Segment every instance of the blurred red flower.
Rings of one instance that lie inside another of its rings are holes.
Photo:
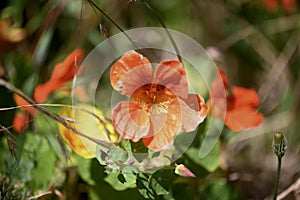
[[[181,62],[174,60],[164,61],[158,64],[153,74],[152,66],[148,59],[142,55],[134,51],[129,51],[119,60],[112,66],[110,73],[111,84],[114,89],[124,95],[130,96],[130,101],[121,101],[115,106],[112,112],[112,120],[115,128],[122,138],[131,140],[137,143],[141,138],[146,147],[155,151],[159,151],[167,148],[172,144],[177,133],[193,131],[205,119],[207,112],[207,107],[202,97],[195,94],[188,94],[188,84],[185,71]]]
[[[62,87],[66,83],[72,80],[74,76],[78,70],[79,65],[82,60],[83,56],[83,50],[79,49],[76,49],[68,55],[66,59],[62,62],[56,65],[53,70],[50,79],[46,82],[37,86],[34,91],[34,99],[36,103],[43,103],[48,97],[52,92]],[[13,124],[14,130],[18,132],[24,131],[28,128],[28,124],[30,120],[30,116],[34,116],[36,113],[36,109],[33,107],[24,107],[19,109],[22,111],[16,115]],[[18,106],[23,106],[30,105],[26,100],[16,94],[14,97],[15,101]]]
[[[255,90],[241,87],[234,86],[230,88],[228,82],[227,76],[222,69],[219,69],[220,74],[226,91],[226,106],[225,125],[229,127],[233,131],[239,131],[255,127],[261,124],[263,120],[263,115],[255,110],[259,105],[259,99],[257,94]],[[221,88],[217,83],[216,85],[217,80],[212,82],[210,94],[213,98],[218,99],[217,95],[221,93]],[[212,106],[220,106],[217,100]]]
[[[281,0],[281,4],[284,11],[289,13],[292,12],[296,11],[297,9],[297,0]]]
[[[268,11],[273,12],[277,11],[281,4],[281,6],[283,10],[284,11],[288,13],[289,13],[293,12],[297,10],[297,1],[295,0],[279,0],[281,1],[275,0],[263,0],[263,3],[265,7]]]

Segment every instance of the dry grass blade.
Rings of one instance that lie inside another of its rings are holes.
[[[290,37],[285,46],[278,57],[272,68],[265,79],[267,81],[264,81],[258,91],[258,93],[261,98],[261,102],[264,102],[268,96],[273,87],[278,80],[280,76],[286,68],[287,67],[289,62],[297,48],[298,41],[299,40],[298,38],[299,32],[297,31]]]
[[[0,79],[0,85],[3,86],[9,90],[14,92],[18,95],[20,96],[28,102],[39,111],[41,112],[50,118],[60,123],[65,127],[70,130],[71,130],[75,133],[89,140],[105,147],[109,148],[113,145],[112,143],[97,139],[90,137],[74,128],[67,123],[64,118],[56,114],[51,112],[45,108],[37,104],[30,98],[21,91],[8,82],[3,79]]]
[[[285,199],[285,197],[294,192],[297,196],[297,193],[300,189],[300,178],[296,181],[285,190],[278,195],[276,199],[277,200],[281,200]],[[268,199],[270,199],[270,197],[265,198]],[[294,198],[297,199],[299,198]]]
[[[0,132],[3,132],[7,134],[11,139],[16,140],[17,138],[8,130],[9,129],[4,126],[0,124],[0,129],[1,127]]]

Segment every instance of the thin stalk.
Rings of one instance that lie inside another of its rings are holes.
[[[98,11],[102,13],[104,17],[105,17],[115,26],[125,35],[128,39],[136,48],[138,47],[135,43],[129,36],[122,27],[121,27],[107,14],[96,4],[91,0],[87,0],[91,5],[92,6],[98,10]]]
[[[36,109],[52,119],[62,124],[63,126],[77,134],[88,139],[89,140],[105,147],[109,148],[114,145],[114,144],[98,139],[93,138],[87,135],[86,135],[75,128],[74,128],[67,123],[67,120],[63,117],[51,112],[45,108],[37,104],[29,97],[10,83],[0,78],[0,86],[3,86],[9,90],[15,93],[24,99],[35,107]]]
[[[278,159],[277,172],[276,174],[275,185],[274,189],[273,200],[276,200],[278,191],[279,182],[281,170],[281,160],[282,160],[279,156]]]
[[[281,161],[283,156],[284,156],[287,149],[287,141],[285,137],[282,132],[278,131],[279,132],[275,132],[273,138],[273,142],[272,144],[274,153],[277,157],[278,159],[277,172],[275,182],[274,192],[273,196],[273,200],[276,200],[278,191],[278,187],[279,183],[281,168]]]
[[[180,56],[180,53],[175,41],[167,27],[163,21],[159,16],[157,13],[150,5],[147,1],[148,0],[141,0],[146,6],[149,10],[154,16],[162,27],[164,28],[170,40],[177,55],[179,61],[182,62],[182,60]]]

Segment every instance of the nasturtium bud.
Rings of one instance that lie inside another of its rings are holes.
[[[276,154],[278,158],[282,158],[284,155],[287,149],[287,141],[284,135],[282,134],[284,133],[279,132],[275,132],[273,138],[273,145],[272,143],[274,153]]]

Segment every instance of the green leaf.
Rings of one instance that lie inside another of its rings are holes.
[[[172,184],[173,184],[173,181],[177,179],[177,176],[174,174],[173,169],[161,169],[163,170],[159,170],[152,175],[149,181],[149,184],[152,189],[155,190],[156,194],[159,195],[164,195],[168,194]]]
[[[33,160],[35,164],[34,168],[31,172],[32,176],[32,183],[39,187],[43,187],[42,188],[46,187],[54,176],[56,159],[56,156],[53,150],[51,149],[49,144],[46,138],[36,134],[27,134],[26,138],[25,149],[30,150],[29,156],[33,156],[32,160]],[[41,173],[43,174],[41,177]]]
[[[121,140],[120,144],[120,148],[121,147],[127,151],[128,152],[132,152],[131,144],[129,140]]]
[[[177,183],[172,186],[172,194],[174,199],[177,200],[181,200],[183,199],[188,200],[192,200],[194,199],[193,195],[193,191],[191,187],[186,183]]]
[[[121,172],[118,176],[118,180],[123,184],[127,181],[126,180],[123,174]]]
[[[205,187],[202,190],[200,194],[200,198],[202,199],[219,200],[229,200],[227,199],[236,200],[241,199],[241,195],[240,195],[239,191],[232,187],[227,183],[225,179],[219,179],[210,183]]]
[[[81,178],[89,184],[94,186],[95,182],[91,174],[91,165],[92,159],[86,159],[76,154],[77,164],[78,172]]]
[[[146,174],[140,173],[138,175],[137,182],[137,186],[140,193],[145,199],[154,199],[155,197],[154,191],[153,190],[149,188],[149,178]]]
[[[220,145],[219,142],[218,142],[209,153],[207,156],[201,159],[200,159],[198,155],[199,153],[199,149],[194,147],[192,147],[185,153],[188,158],[194,162],[207,170],[207,171],[212,172],[216,170],[219,166],[220,149]]]
[[[108,156],[108,150],[107,148],[100,145],[97,145],[96,150],[96,157],[100,164],[102,165],[106,165],[106,161],[109,157]]]
[[[150,176],[140,173],[137,180],[137,185],[140,192],[145,198],[156,199],[160,196],[169,194],[172,185],[177,178],[178,177],[174,174],[173,169],[161,169],[163,170],[159,170]]]
[[[49,149],[49,150],[41,152],[40,155],[40,159],[36,162],[38,162],[37,166],[32,170],[32,182],[33,182],[39,186],[44,187],[46,187],[54,176],[55,168],[56,157],[53,151]]]
[[[67,152],[63,152],[59,142],[53,129],[57,130],[57,134],[59,134],[56,123],[54,120],[47,120],[47,118],[41,114],[40,114],[36,116],[35,121],[38,128],[39,134],[40,134],[44,137],[48,139],[47,140],[50,145],[50,147],[56,154],[60,159],[65,159],[65,153]],[[49,110],[56,112],[55,108],[49,108]]]
[[[120,173],[118,173],[112,172],[107,175],[104,180],[108,183],[116,190],[121,191],[125,190],[129,188],[135,188],[136,186],[136,175],[132,173],[122,173],[123,179],[124,177],[123,184],[119,179]]]
[[[119,147],[115,146],[117,147],[112,147],[110,148],[108,154],[109,152],[109,156],[112,161],[115,161],[126,162],[126,161],[128,158],[128,153],[124,150]]]

